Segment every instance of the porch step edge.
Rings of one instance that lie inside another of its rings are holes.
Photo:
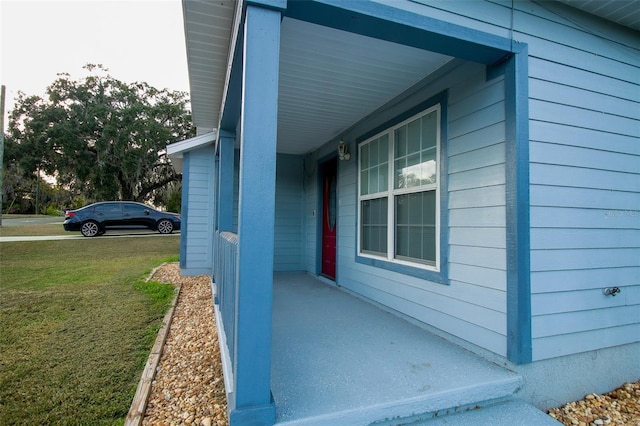
[[[441,412],[456,411],[466,407],[484,406],[508,399],[514,395],[521,387],[522,377],[514,374],[508,377],[487,382],[411,398],[374,405],[339,411],[322,415],[280,422],[275,423],[279,426],[300,426],[304,425],[325,426],[333,426],[337,424],[344,426],[364,426],[374,424],[388,425],[399,424],[406,419],[420,417],[431,417]]]
[[[420,421],[414,418],[413,422],[401,423],[387,423],[386,426],[457,426],[480,425],[503,426],[558,426],[562,424],[542,411],[530,404],[520,399],[510,399],[508,400],[466,411],[449,414],[441,417],[434,417]]]

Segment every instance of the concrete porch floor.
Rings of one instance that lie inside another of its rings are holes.
[[[432,416],[507,399],[520,387],[521,379],[519,375],[487,361],[390,313],[304,273],[276,273],[274,278],[272,366],[272,391],[276,406],[277,425],[367,425],[372,423],[404,424],[396,419],[426,420]]]

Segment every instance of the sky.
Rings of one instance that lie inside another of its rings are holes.
[[[5,124],[6,129],[8,111],[13,108],[13,101],[19,90],[28,95],[44,96],[46,87],[56,79],[58,73],[69,73],[74,80],[88,75],[82,67],[88,63],[101,64],[107,68],[111,76],[126,83],[144,81],[157,88],[184,91],[189,90],[181,0],[0,0],[0,84],[6,85]]]

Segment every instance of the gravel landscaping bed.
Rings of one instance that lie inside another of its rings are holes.
[[[182,286],[154,380],[142,425],[168,425],[187,424],[208,426],[213,425],[228,425],[225,391],[212,302],[210,280],[209,276],[181,277],[178,263],[171,263],[161,266],[154,274],[151,279]]]
[[[181,277],[178,263],[170,263],[162,266],[154,274],[152,279],[181,286],[181,290],[150,394],[142,425],[169,425],[188,424],[200,426],[228,425],[225,391],[211,296],[210,278],[206,276]],[[567,426],[588,426],[611,425],[640,426],[640,382],[626,384],[605,395],[590,394],[580,401],[569,403],[562,407],[550,410],[548,414]]]
[[[550,410],[549,415],[566,425],[573,426],[589,426],[612,425],[640,426],[640,382],[627,383],[615,390],[604,395],[592,394],[587,395],[583,400],[569,403],[562,407]]]

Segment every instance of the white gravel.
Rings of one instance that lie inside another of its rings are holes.
[[[209,426],[211,425],[228,425],[225,388],[222,373],[219,348],[211,295],[210,276],[181,277],[178,263],[170,263],[158,268],[152,278],[157,281],[181,285],[181,290],[160,360],[155,379],[152,384],[148,403],[142,425],[173,425],[180,424]]]

